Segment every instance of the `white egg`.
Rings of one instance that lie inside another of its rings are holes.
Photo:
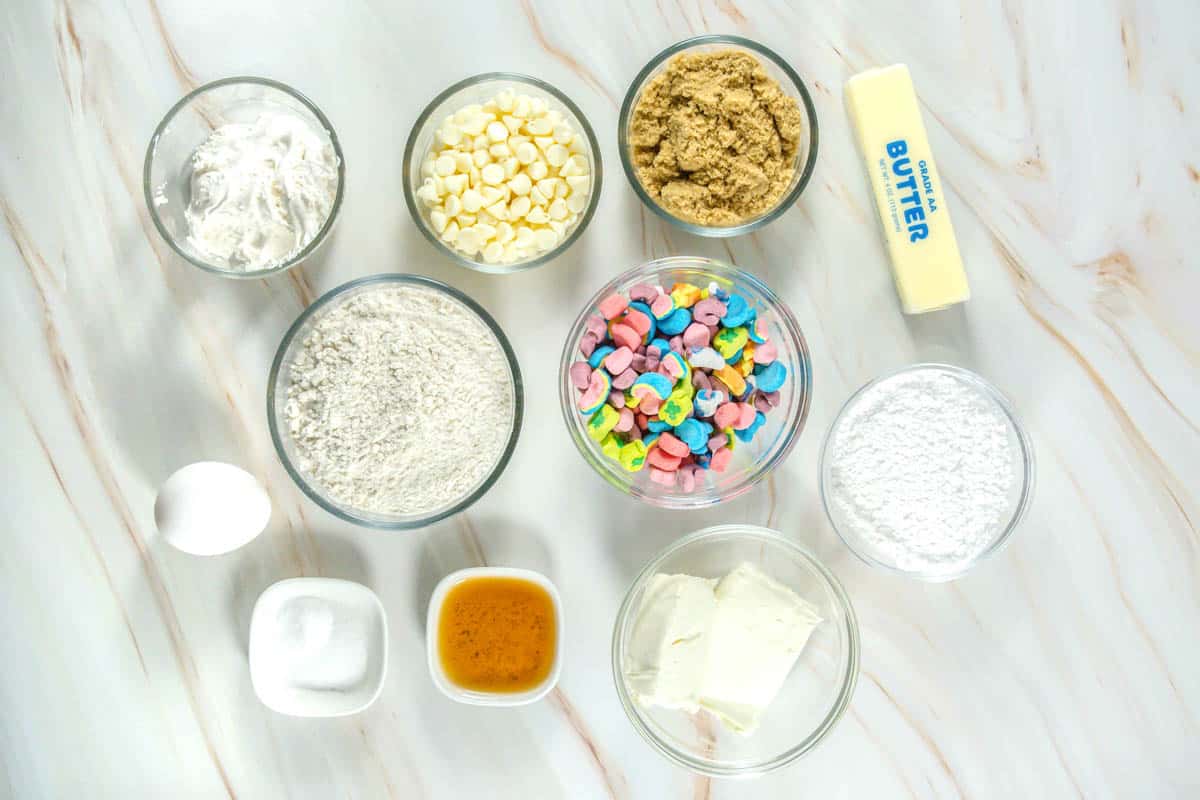
[[[169,544],[185,552],[196,555],[215,555],[230,552],[248,543],[264,530],[271,516],[271,504],[267,492],[252,474],[235,466],[218,462],[198,462],[184,467],[172,474],[160,488],[155,504],[155,521],[160,533]]]

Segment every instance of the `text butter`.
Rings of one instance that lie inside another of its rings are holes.
[[[915,314],[943,308],[969,299],[970,292],[940,180],[907,67],[903,64],[863,72],[847,81],[844,92],[847,106],[867,168],[890,257],[896,286],[904,313]]]

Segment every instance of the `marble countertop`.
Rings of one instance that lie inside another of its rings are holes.
[[[1195,797],[1200,791],[1200,279],[1194,240],[1200,209],[1200,7],[1192,2],[1014,3],[777,2],[475,3],[14,0],[0,7],[0,254],[4,342],[0,373],[4,534],[0,571],[0,797],[22,798],[716,798]],[[268,365],[284,329],[315,296],[353,277],[384,271],[413,271],[443,279],[476,297],[509,333],[526,379],[526,428],[507,473],[470,512],[414,533],[360,531],[323,513],[291,484],[270,446],[263,406]],[[559,337],[587,296],[619,270],[668,253],[722,257],[762,276],[793,306],[812,348],[816,385],[811,417],[796,450],[768,484],[721,508],[695,513],[656,512],[605,487],[573,449],[559,415],[555,386]],[[847,585],[863,629],[862,675],[848,715],[817,752],[755,783],[711,781],[674,769],[633,732],[616,700],[609,668],[610,627],[626,585],[654,552],[679,535],[716,522],[768,523],[814,548]],[[817,501],[816,460],[821,436],[848,393],[877,374],[915,360],[942,360],[974,368],[1009,393],[1033,436],[1039,461],[1036,502],[1008,549],[959,582],[927,586],[877,572],[856,561],[831,531]],[[232,74],[267,74],[302,89],[331,117],[347,152],[348,192],[337,232],[317,262],[270,280],[236,282],[199,272],[172,255],[153,229],[141,197],[142,157],[150,133],[170,104],[197,84]],[[723,242],[684,236],[641,208],[618,167],[617,106],[637,68],[670,42],[704,31],[743,33],[782,52],[811,86],[822,127],[817,172],[798,205],[762,233]],[[442,259],[414,228],[399,191],[401,148],[421,107],[459,77],[499,68],[541,75],[572,96],[598,129],[607,175],[597,217],[571,252],[544,268],[507,278],[474,274]],[[965,307],[917,318],[900,315],[840,93],[848,75],[888,62],[908,62],[921,96],[975,295]],[[483,562],[540,568],[564,588],[569,623],[562,683],[547,700],[521,710],[458,706],[438,694],[425,671],[422,612],[435,580],[455,567]],[[245,662],[249,608],[271,582],[299,575],[345,577],[373,586],[390,612],[391,666],[381,698],[368,712],[338,720],[290,719],[256,701]],[[206,458],[237,463],[261,476],[276,506],[270,529],[248,547],[220,558],[190,558],[158,540],[151,512],[156,486],[179,465]]]

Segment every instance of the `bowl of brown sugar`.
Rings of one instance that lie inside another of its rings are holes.
[[[777,218],[795,202],[809,181],[816,160],[818,136],[817,119],[811,96],[801,78],[780,56],[759,43],[737,36],[703,35],[682,41],[656,55],[633,80],[620,111],[618,135],[622,167],[639,198],[655,213],[688,232],[709,237],[729,237],[753,232]]]

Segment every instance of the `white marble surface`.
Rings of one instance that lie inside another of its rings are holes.
[[[0,8],[0,311],[4,336],[0,388],[5,533],[0,551],[0,798],[395,798],[1195,797],[1200,791],[1200,280],[1194,237],[1200,213],[1200,7],[1190,0],[971,3],[779,2],[476,3],[8,0]],[[413,534],[379,534],[340,524],[302,497],[276,461],[265,427],[267,365],[286,326],[312,297],[352,277],[394,269],[434,275],[472,293],[508,330],[527,378],[527,425],[508,473],[470,513]],[[601,485],[569,444],[553,392],[559,339],[579,304],[606,278],[648,257],[677,253],[722,256],[765,277],[795,309],[814,353],[816,395],[807,431],[775,480],[725,508],[696,514],[653,512]],[[864,651],[861,681],[849,713],[823,747],[793,767],[754,783],[707,781],[677,770],[653,753],[624,720],[609,677],[609,630],[622,592],[642,562],[675,536],[709,523],[741,520],[775,525],[817,549],[844,581],[860,613]],[[952,585],[919,585],[859,565],[830,531],[817,502],[815,468],[821,434],[848,393],[877,373],[922,358],[970,365],[1009,392],[1032,432],[1040,459],[1037,498],[1028,520],[1004,554]],[[168,106],[197,83],[240,72],[270,75],[306,91],[332,118],[346,149],[350,186],[339,227],[321,262],[270,281],[235,282],[200,273],[173,257],[150,225],[139,186],[146,139]],[[616,106],[638,67],[668,43],[701,31],[743,32],[780,50],[812,86],[822,129],[817,174],[798,206],[761,234],[723,243],[685,237],[640,208],[617,165]],[[447,264],[418,234],[398,193],[401,147],[421,106],[454,79],[493,68],[532,72],[560,85],[590,115],[602,141],[607,184],[592,228],[566,257],[528,275],[487,278]],[[920,91],[976,297],[964,308],[919,318],[900,316],[841,101],[841,83],[860,68],[907,61]],[[570,625],[561,690],[523,711],[456,706],[436,692],[425,671],[421,612],[435,580],[452,567],[483,562],[543,568],[563,587]],[[290,719],[268,711],[253,698],[245,655],[249,607],[270,582],[303,574],[364,580],[390,610],[391,669],[381,698],[367,713],[339,720]],[[178,465],[201,459],[232,460],[259,474],[277,506],[269,532],[240,552],[206,560],[171,551],[156,538],[151,509],[155,486]]]

